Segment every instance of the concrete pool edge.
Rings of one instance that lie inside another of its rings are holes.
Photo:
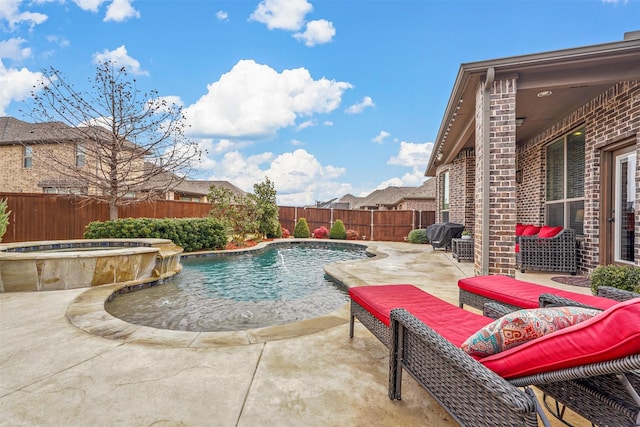
[[[167,330],[133,324],[112,316],[105,309],[105,303],[116,293],[126,287],[136,286],[138,284],[129,282],[112,285],[106,285],[90,288],[76,297],[67,307],[66,318],[71,324],[89,334],[129,343],[150,344],[177,347],[203,348],[225,346],[247,345],[292,338],[315,333],[347,323],[349,319],[349,303],[327,315],[291,323],[263,328],[229,332],[198,332]],[[253,247],[236,251],[216,251],[215,254],[245,252],[253,250],[261,250],[270,244],[295,243],[343,244],[364,246],[371,257],[366,259],[333,263],[325,266],[325,273],[334,281],[346,287],[359,286],[366,284],[344,270],[351,263],[373,262],[388,255],[378,250],[375,243],[352,242],[346,241],[334,242],[315,239],[280,239],[268,242],[263,242]],[[207,256],[213,254],[202,252],[192,256]]]

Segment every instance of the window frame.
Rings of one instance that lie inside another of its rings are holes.
[[[441,222],[449,222],[450,206],[450,171],[446,170],[441,174],[440,205],[440,218]]]
[[[23,159],[22,164],[23,168],[32,168],[33,166],[33,146],[29,145],[23,145]]]
[[[585,153],[586,139],[584,125],[564,134],[560,137],[555,139],[545,146],[545,224],[555,226],[560,225],[566,228],[571,228],[575,230],[577,236],[584,236],[584,204],[585,200],[584,187],[584,178],[586,170]],[[561,174],[557,174],[556,178],[560,176],[562,181],[561,197],[549,201],[550,191],[550,177],[553,172],[550,163],[552,156],[548,155],[552,147],[561,142],[562,144],[562,169]],[[579,137],[583,145],[582,150],[582,155],[578,162],[571,162],[569,146],[572,141],[571,137]],[[582,166],[582,182],[573,180],[579,184],[575,185],[570,189],[571,173],[579,166]],[[550,210],[559,207],[562,209],[562,223],[552,220],[552,216]],[[579,194],[568,197],[571,192]]]
[[[86,163],[86,152],[85,147],[83,143],[77,143],[76,146],[75,160],[75,164],[76,168],[82,168]]]

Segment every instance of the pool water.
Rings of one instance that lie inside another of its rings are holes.
[[[323,266],[329,263],[366,258],[367,254],[363,247],[347,245],[342,246],[293,244],[281,246],[271,246],[259,252],[240,255],[182,259],[183,271],[163,284],[134,292],[119,295],[106,304],[106,310],[114,316],[131,323],[165,329],[188,331],[226,331],[243,330],[278,325],[325,315],[339,308],[348,301],[347,291],[325,277]]]

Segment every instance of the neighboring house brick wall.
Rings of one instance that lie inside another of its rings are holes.
[[[43,181],[50,181],[58,178],[54,165],[47,161],[48,152],[52,150],[56,152],[56,156],[63,158],[68,157],[70,161],[75,162],[75,144],[32,144],[32,166],[27,168],[23,167],[23,153],[24,148],[22,144],[0,145],[0,186],[4,191],[11,192],[29,192],[38,193],[43,192],[43,188],[37,184]]]

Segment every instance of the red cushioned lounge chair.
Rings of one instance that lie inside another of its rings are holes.
[[[635,372],[640,369],[640,298],[619,303],[588,320],[499,353],[481,359],[465,353],[460,347],[467,338],[494,320],[458,307],[409,285],[384,285],[351,288],[352,312],[360,320],[369,316],[384,326],[388,321],[390,358],[389,398],[400,399],[402,372],[406,371],[442,405],[460,425],[477,426],[538,426],[538,413],[543,424],[549,424],[529,387],[536,386],[549,396],[595,424],[618,426],[637,426],[640,418],[640,380]],[[409,302],[402,302],[402,295],[409,295]],[[365,319],[365,326],[372,323]]]

